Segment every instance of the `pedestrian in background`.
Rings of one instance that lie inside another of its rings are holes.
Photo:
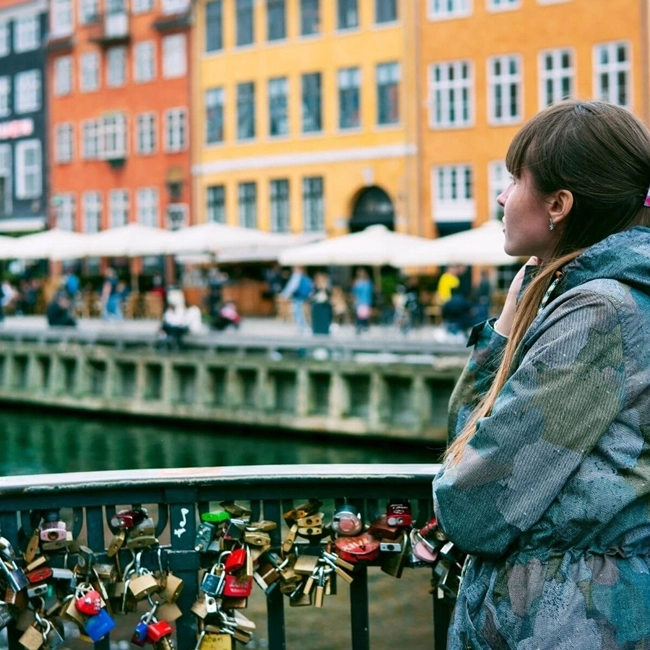
[[[305,313],[305,306],[312,293],[313,287],[313,283],[310,277],[306,273],[304,267],[298,266],[294,266],[291,276],[281,294],[284,299],[291,300],[292,306],[293,319],[301,333],[306,332],[308,326]]]
[[[312,330],[313,334],[326,335],[330,333],[330,329],[333,313],[331,301],[331,289],[329,276],[324,273],[316,273],[314,279],[314,290],[311,302],[311,314]]]
[[[102,286],[101,297],[101,309],[102,319],[107,320],[122,320],[123,316],[121,306],[121,298],[118,289],[119,280],[115,271],[112,267],[108,267],[106,272],[104,281]]]
[[[353,296],[356,321],[356,330],[357,334],[369,330],[373,293],[373,285],[366,270],[362,268],[357,269],[351,292]]]

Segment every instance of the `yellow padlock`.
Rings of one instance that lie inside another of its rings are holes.
[[[226,633],[210,633],[202,632],[197,643],[196,650],[233,650],[233,636]]]

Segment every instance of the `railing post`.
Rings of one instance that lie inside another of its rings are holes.
[[[354,579],[350,586],[350,604],[351,624],[352,650],[370,650],[369,622],[368,585],[368,576],[367,567],[363,566],[358,566],[354,572]]]

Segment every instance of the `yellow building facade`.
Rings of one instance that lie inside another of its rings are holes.
[[[426,221],[424,231],[431,236],[453,232],[499,216],[496,198],[510,179],[503,163],[511,139],[523,123],[542,108],[563,98],[604,99],[626,106],[648,124],[648,67],[646,2],[631,0],[420,0],[423,19],[420,24],[421,60],[418,78],[423,98],[421,150],[422,214]]]
[[[417,234],[422,225],[419,212],[417,141],[420,126],[415,97],[418,5],[410,0],[198,0],[195,6],[192,107],[193,193],[193,224],[212,220],[281,232],[319,232],[330,236],[361,228],[371,222],[392,225],[395,230]]]

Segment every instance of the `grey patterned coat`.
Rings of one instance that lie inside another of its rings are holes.
[[[637,227],[592,246],[566,267],[564,277],[528,331],[517,352],[510,377],[497,398],[491,416],[481,419],[461,461],[455,467],[443,466],[433,484],[436,516],[450,539],[469,554],[449,636],[449,650],[464,648],[536,650],[650,650],[650,228]],[[470,359],[452,397],[450,409],[450,437],[457,435],[480,396],[487,390],[506,340],[488,324],[481,331]]]

